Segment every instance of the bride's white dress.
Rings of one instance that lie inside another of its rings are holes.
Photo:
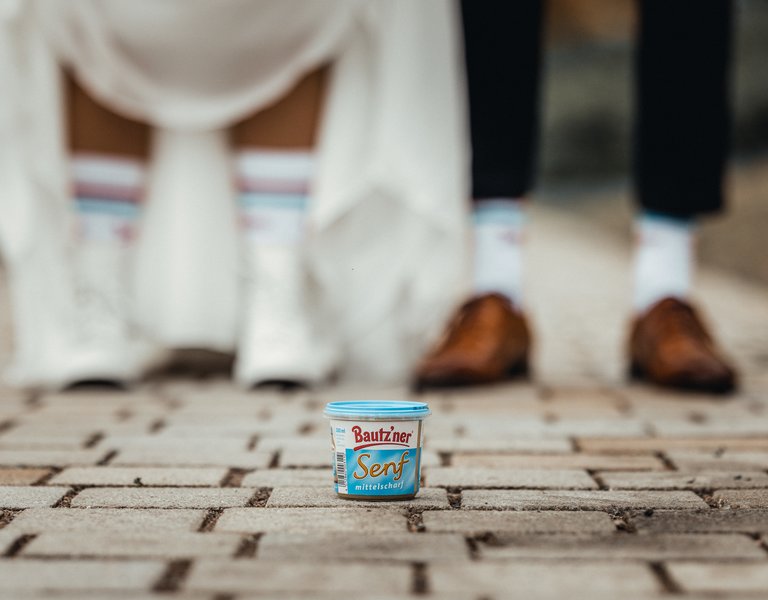
[[[137,321],[162,345],[232,350],[235,342],[238,289],[236,232],[225,127],[280,98],[306,72],[332,62],[332,80],[322,119],[308,241],[311,266],[328,341],[340,349],[346,372],[356,377],[402,378],[439,326],[461,291],[465,249],[466,151],[462,86],[455,6],[452,0],[0,0],[0,247],[10,280],[15,330],[15,356],[9,372],[17,384],[34,384],[68,349],[73,304],[67,167],[61,111],[60,68],[67,65],[92,95],[115,110],[154,124],[153,167],[135,266],[134,292]]]

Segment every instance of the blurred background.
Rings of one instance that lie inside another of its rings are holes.
[[[631,160],[631,143],[633,91],[632,69],[636,20],[635,0],[550,0],[549,7],[543,95],[544,117],[541,138],[539,192],[541,200],[590,220],[618,236],[627,237],[631,207],[627,193]],[[739,0],[736,4],[735,33],[732,68],[732,105],[734,109],[729,197],[730,207],[726,214],[703,224],[700,245],[700,256],[704,264],[721,267],[744,278],[768,283],[768,264],[763,237],[768,223],[768,80],[765,70],[768,58],[768,3],[761,0]],[[695,27],[695,11],[691,12],[691,26]]]
[[[568,227],[581,225],[629,249],[632,208],[630,181],[634,47],[636,19],[635,0],[548,0],[543,107],[536,206],[560,215]],[[715,267],[763,293],[768,285],[768,266],[764,238],[768,223],[768,77],[765,70],[768,59],[768,3],[763,0],[737,0],[732,69],[733,134],[729,181],[729,210],[721,217],[703,223],[700,239],[700,257],[704,266]],[[581,370],[594,376],[600,364],[609,381],[622,378],[621,352],[616,352],[623,333],[625,313],[618,313],[613,323],[605,326],[615,330],[603,349],[585,348],[585,353],[594,355]],[[559,262],[564,263],[534,286],[534,297],[550,297],[565,321],[569,314],[561,312],[562,299],[551,291],[562,289],[562,276],[571,268],[563,254],[548,254],[546,235],[534,242],[535,261],[549,268]],[[11,346],[11,329],[5,289],[0,288],[0,363],[6,363]],[[259,124],[266,143],[279,145],[282,133],[278,110],[266,109]],[[738,359],[749,360],[755,368],[768,365],[768,348],[753,333],[750,346],[736,353]],[[564,335],[556,319],[547,324],[550,307],[540,308],[543,337]],[[583,275],[573,281],[573,297],[604,294],[602,290],[589,291],[589,277]],[[747,333],[741,322],[734,322],[725,341],[740,345]],[[553,351],[542,372],[556,373],[564,355]],[[591,322],[574,329],[571,338],[578,341],[595,324]],[[610,322],[599,304],[593,310],[595,317]],[[581,324],[581,312],[568,322]],[[691,12],[691,27],[695,26],[695,11]],[[602,277],[600,268],[594,267],[595,276]],[[605,368],[607,355],[613,361]],[[615,303],[623,311],[626,304]]]

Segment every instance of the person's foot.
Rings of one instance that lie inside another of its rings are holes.
[[[736,383],[736,372],[724,357],[694,309],[689,303],[672,297],[660,300],[634,320],[631,329],[629,355],[632,376],[663,386],[719,393],[724,393],[734,390]]]
[[[246,260],[243,299],[243,314],[234,372],[235,379],[242,386],[248,388],[272,384],[286,386],[307,386],[321,382],[330,377],[334,360],[329,347],[318,339],[309,312],[302,255],[299,249],[294,247],[264,246],[247,253]]]
[[[490,293],[474,297],[461,306],[453,317],[443,338],[431,352],[425,357],[417,368],[414,379],[415,389],[481,384],[501,381],[511,376],[527,373],[531,337],[525,316],[502,294]]]

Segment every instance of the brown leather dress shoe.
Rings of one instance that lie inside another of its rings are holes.
[[[417,389],[469,385],[496,382],[517,374],[527,374],[531,335],[525,319],[521,312],[503,295],[492,293],[474,297],[461,306],[453,317],[443,338],[423,360],[416,370],[413,386]]]
[[[692,306],[678,299],[670,297],[659,301],[634,321],[631,332],[630,345],[631,375],[664,386],[719,393],[724,393],[734,390],[736,383],[736,375],[734,370],[723,356]]]

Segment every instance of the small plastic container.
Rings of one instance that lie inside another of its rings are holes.
[[[334,481],[336,492],[342,498],[353,500],[404,500],[414,498],[419,490],[420,482],[421,451],[423,443],[423,421],[431,412],[426,403],[401,401],[340,401],[328,403],[323,413],[330,418]]]

